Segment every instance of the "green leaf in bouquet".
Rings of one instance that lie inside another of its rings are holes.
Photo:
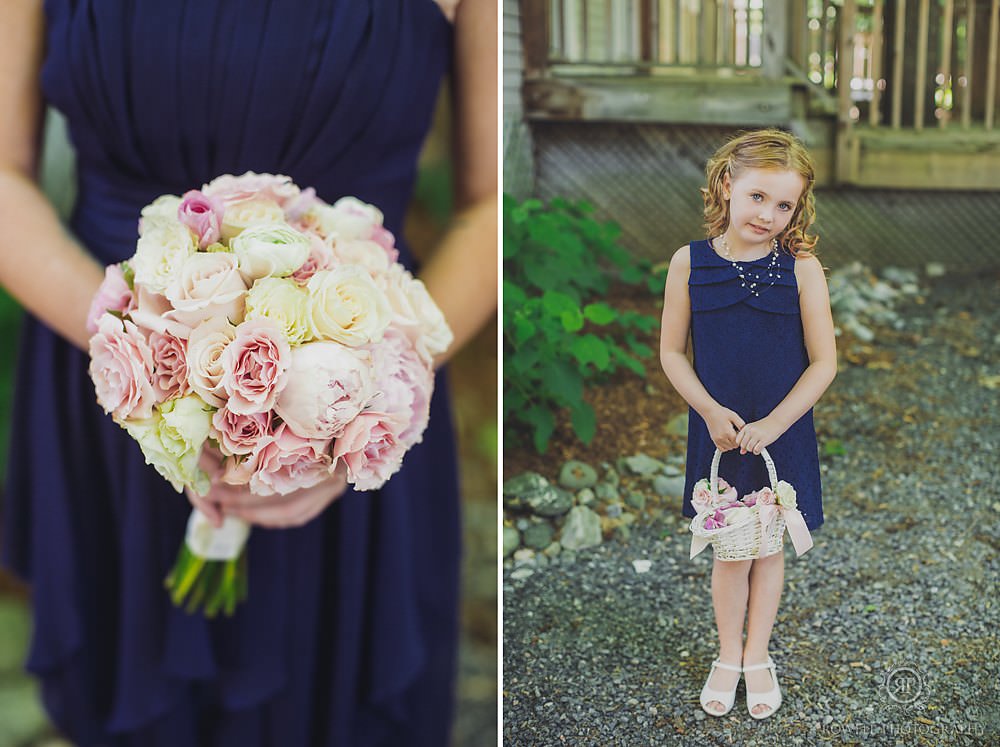
[[[124,278],[129,290],[134,290],[134,279],[135,275],[134,270],[131,266],[128,261],[122,261],[120,265]]]

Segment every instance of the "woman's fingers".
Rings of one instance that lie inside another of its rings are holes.
[[[195,508],[205,515],[213,526],[217,528],[222,526],[224,518],[218,505],[205,498],[202,497],[189,488],[185,488],[185,492],[189,500]]]

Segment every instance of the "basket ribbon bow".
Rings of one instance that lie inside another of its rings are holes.
[[[783,514],[786,528],[796,551],[798,557],[813,547],[813,540],[800,511],[775,504],[768,504],[758,503],[761,531],[761,545],[763,546],[768,532],[780,512]]]
[[[708,546],[709,543],[707,539],[693,534],[692,538],[689,558],[693,558]]]

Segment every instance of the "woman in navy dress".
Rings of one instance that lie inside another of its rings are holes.
[[[455,333],[454,351],[493,314],[496,288],[496,8],[483,0],[313,0],[224,2],[220,0],[16,0],[6,5],[0,36],[0,280],[30,313],[23,328],[3,525],[3,564],[32,585],[35,623],[27,667],[40,678],[43,701],[54,723],[78,746],[289,746],[447,745],[452,708],[456,642],[460,523],[452,428],[443,373],[439,373],[428,430],[393,479],[378,493],[357,494],[334,482],[265,502],[245,496],[238,510],[259,527],[250,540],[250,596],[232,619],[209,620],[174,609],[162,585],[182,540],[190,504],[148,467],[135,443],[98,408],[88,373],[86,310],[107,265],[133,254],[140,208],[162,193],[181,194],[224,173],[283,173],[329,202],[348,194],[380,207],[400,249],[400,259],[422,277]],[[416,173],[417,155],[428,130],[441,80],[450,70],[454,110],[457,220],[425,267],[417,269],[401,232]],[[45,101],[65,114],[78,160],[78,199],[66,234],[35,183],[41,115]]]
[[[760,452],[767,447],[779,478],[795,487],[799,509],[809,530],[819,527],[823,520],[816,436],[813,428],[812,407],[835,377],[837,363],[833,325],[824,271],[811,249],[818,239],[806,233],[814,219],[814,170],[808,151],[793,135],[777,130],[763,130],[741,134],[719,149],[707,166],[707,188],[703,190],[708,237],[677,250],[671,261],[665,287],[660,353],[665,374],[690,406],[684,516],[695,517],[691,499],[695,481],[707,477],[716,448],[723,452],[718,473],[736,488],[739,498],[771,485]],[[741,561],[713,561],[712,595],[720,648],[700,698],[702,708],[712,716],[723,716],[732,708],[740,673],[747,677],[747,709],[754,719],[770,717],[782,703],[775,664],[767,652],[783,586],[783,552]],[[693,367],[686,355],[689,332],[693,350]]]

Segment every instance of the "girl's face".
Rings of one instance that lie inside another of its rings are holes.
[[[768,244],[788,226],[805,186],[805,179],[795,171],[766,169],[745,169],[734,180],[726,173],[723,183],[723,196],[729,201],[730,219],[727,234],[731,243],[747,246]]]

